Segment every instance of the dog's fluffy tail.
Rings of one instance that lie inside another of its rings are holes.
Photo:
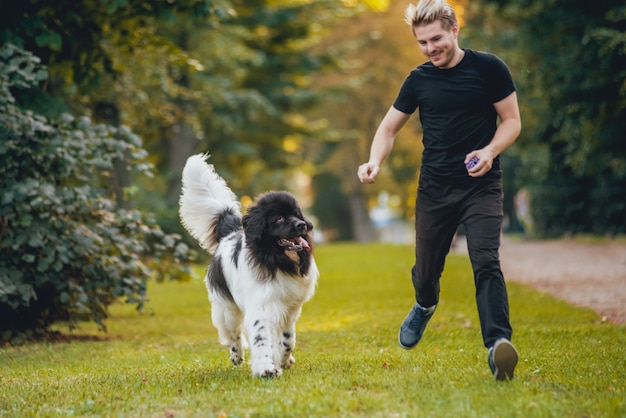
[[[179,203],[179,212],[182,224],[189,233],[198,241],[200,245],[210,253],[214,253],[218,243],[223,237],[236,230],[241,228],[241,206],[236,196],[227,185],[224,179],[216,173],[214,167],[205,161],[209,158],[209,154],[197,154],[188,158],[182,174],[182,191]]]

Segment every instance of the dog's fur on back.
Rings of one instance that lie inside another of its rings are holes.
[[[304,216],[294,196],[287,192],[273,191],[260,195],[243,217],[238,199],[224,181],[207,162],[208,154],[200,154],[189,157],[182,174],[182,193],[180,199],[180,215],[183,226],[213,257],[205,278],[211,304],[213,325],[218,329],[220,342],[230,349],[230,360],[237,366],[244,362],[245,334],[250,342],[250,364],[253,376],[270,377],[278,376],[295,362],[292,354],[296,343],[296,323],[304,303],[313,296],[319,274],[312,252],[313,245],[310,233],[314,227]]]

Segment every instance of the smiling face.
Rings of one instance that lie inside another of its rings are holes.
[[[311,249],[307,240],[306,237],[309,231],[309,225],[301,217],[292,215],[290,216],[285,216],[279,215],[269,227],[270,235],[276,238],[276,241],[279,246],[288,251],[300,251],[305,250],[310,251]]]
[[[436,20],[431,23],[413,26],[412,30],[423,54],[437,67],[443,69],[448,69],[453,67],[459,63],[463,56],[463,52],[458,45],[458,37],[459,29],[458,24],[454,24],[449,30],[445,30],[441,20]]]
[[[287,192],[268,192],[258,198],[255,204],[248,211],[242,220],[247,239],[256,241],[264,247],[279,249],[286,251],[311,251],[311,245],[309,241],[309,234],[313,227],[312,223],[305,218],[295,198]]]

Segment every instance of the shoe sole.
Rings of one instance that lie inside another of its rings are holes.
[[[415,344],[411,346],[407,346],[402,343],[400,339],[400,335],[398,335],[398,342],[401,347],[402,348],[406,350],[410,350],[414,348],[418,345],[419,341]]]
[[[493,360],[495,367],[494,378],[498,381],[512,380],[514,376],[514,370],[518,361],[518,353],[511,343],[507,341],[500,341],[495,344],[493,351]]]

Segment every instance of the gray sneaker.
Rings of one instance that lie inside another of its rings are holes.
[[[422,337],[426,326],[428,322],[434,313],[436,304],[430,312],[423,308],[416,302],[414,306],[405,319],[401,326],[398,339],[401,346],[405,349],[412,349],[418,344]]]
[[[488,355],[488,363],[496,381],[512,380],[514,376],[514,370],[518,361],[518,354],[515,348],[509,340],[504,338],[497,340],[493,346],[489,348]]]

